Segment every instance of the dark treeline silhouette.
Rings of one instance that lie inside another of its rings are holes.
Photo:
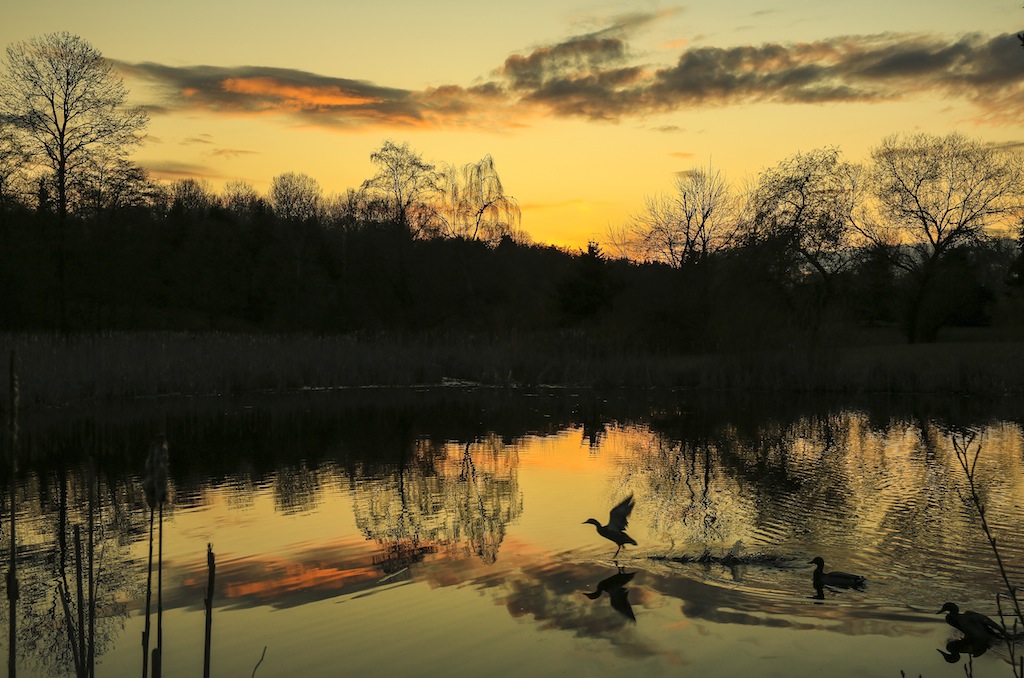
[[[558,289],[573,278],[575,258],[554,248],[518,245],[507,238],[495,247],[472,239],[419,239],[393,222],[297,222],[278,218],[263,204],[247,215],[217,206],[192,211],[173,206],[167,211],[139,208],[124,209],[98,220],[78,220],[65,248],[69,328],[79,330],[155,329],[269,331],[347,331],[462,329],[481,330],[530,329],[561,324]],[[5,294],[0,302],[0,327],[19,330],[54,329],[59,325],[54,255],[49,240],[49,214],[20,209],[7,211],[0,236]]]
[[[981,239],[953,247],[925,271],[901,270],[883,246],[852,248],[842,254],[847,263],[824,278],[795,263],[793,242],[785,232],[741,239],[686,266],[608,258],[594,242],[583,253],[526,243],[508,233],[495,240],[424,235],[393,217],[376,218],[371,204],[300,219],[283,217],[261,198],[241,207],[207,193],[190,204],[190,180],[171,187],[176,196],[164,201],[143,200],[78,211],[69,218],[70,227],[60,227],[41,185],[37,206],[5,201],[0,219],[0,328],[7,330],[208,330],[256,332],[405,332],[460,331],[496,333],[581,329],[610,341],[684,350],[721,350],[819,341],[861,328],[892,326],[906,330],[905,321],[913,313],[913,339],[934,339],[942,326],[1019,326],[1024,293],[1020,244],[1008,239]],[[62,300],[57,270],[67,284]],[[55,243],[61,228],[60,267]],[[918,278],[928,275],[926,296]]]

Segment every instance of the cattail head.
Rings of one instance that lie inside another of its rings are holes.
[[[160,434],[150,445],[149,453],[146,460],[143,487],[148,507],[152,509],[164,503],[167,499],[168,462],[168,445],[164,435]]]

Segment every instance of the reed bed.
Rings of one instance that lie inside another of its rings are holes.
[[[879,393],[957,393],[1000,396],[1024,394],[1024,342],[984,342],[751,351],[720,354],[682,355],[604,344],[579,333],[556,333],[519,336],[432,335],[416,337],[347,335],[343,336],[152,333],[112,333],[63,336],[32,334],[0,334],[0,347],[18,350],[24,407],[52,406],[177,395],[197,396],[374,386],[387,387],[468,383],[499,387],[571,386],[576,387],[661,387],[719,391]]]

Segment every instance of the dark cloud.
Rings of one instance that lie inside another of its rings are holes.
[[[389,88],[362,81],[269,67],[175,67],[149,63],[118,65],[128,76],[158,83],[165,98],[149,108],[150,112],[201,109],[229,115],[274,115],[301,123],[344,128],[366,126],[509,126],[527,124],[533,114],[611,121],[694,108],[766,102],[792,104],[895,101],[925,95],[970,101],[978,107],[979,118],[993,122],[1020,121],[1024,110],[1024,64],[1017,35],[943,37],[916,35],[845,36],[811,43],[772,43],[731,47],[695,47],[683,50],[673,65],[658,67],[639,63],[628,44],[629,33],[659,18],[656,14],[636,14],[619,16],[607,28],[509,56],[487,81],[470,86],[448,85],[417,91]]]
[[[212,156],[228,158],[233,158],[246,155],[253,155],[258,154],[258,151],[239,149],[223,148],[219,148],[211,152]]]
[[[543,105],[562,116],[579,116],[595,119],[616,120],[630,114],[637,105],[637,94],[642,92],[644,73],[640,67],[625,67],[616,69],[569,75],[550,79],[528,92],[523,93],[522,100]]]
[[[967,98],[983,106],[1009,94],[1019,100],[1024,68],[1007,66],[1014,47],[1011,34],[986,40],[980,36],[967,36],[952,42],[921,36],[886,35],[838,38],[834,40],[789,45],[767,44],[755,47],[697,48],[683,52],[675,66],[656,71],[643,95],[651,108],[664,110],[703,104],[731,104],[764,101],[787,103],[874,102],[907,98],[926,93]]]
[[[1015,34],[986,38],[975,34],[951,40],[935,37],[888,34],[873,36],[847,36],[811,43],[775,43],[727,48],[699,47],[684,50],[672,67],[652,68],[632,63],[623,39],[589,37],[509,57],[498,73],[509,94],[518,100],[539,104],[557,115],[612,120],[699,107],[766,102],[797,104],[892,101],[927,94],[970,100],[987,116],[1020,116],[1024,70]]]
[[[623,63],[627,56],[625,42],[620,38],[587,36],[551,46],[539,48],[526,55],[513,55],[507,58],[499,73],[513,90],[534,90],[542,88],[549,82],[577,78],[600,77],[609,66]]]
[[[182,178],[193,178],[197,177],[206,178],[221,178],[214,170],[206,166],[172,161],[156,161],[149,163],[145,163],[145,169],[152,175],[159,178],[172,180]]]

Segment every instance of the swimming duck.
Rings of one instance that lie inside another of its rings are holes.
[[[809,563],[816,566],[812,576],[813,583],[816,589],[824,586],[828,586],[836,588],[859,588],[863,586],[866,580],[864,576],[838,571],[828,572],[824,572],[824,560],[820,557],[816,557]]]
[[[590,518],[582,524],[594,524],[599,535],[617,544],[618,547],[613,557],[617,556],[622,547],[626,544],[638,545],[625,531],[628,524],[628,518],[634,506],[633,496],[630,494],[610,511],[608,524],[603,526],[596,519]]]
[[[947,601],[936,614],[947,612],[945,619],[949,625],[961,631],[966,637],[975,638],[1005,638],[1006,634],[1000,625],[985,615],[974,611],[960,612],[957,604]]]

